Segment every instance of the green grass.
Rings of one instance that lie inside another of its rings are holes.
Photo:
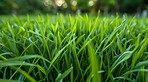
[[[46,15],[36,16],[1,16],[0,19],[0,81],[7,82],[29,81],[34,82],[63,82],[67,81],[74,82],[92,82],[99,82],[118,81],[116,82],[125,81],[129,81],[148,82],[148,18],[137,17],[133,17],[125,15],[119,17],[118,15],[114,16],[107,16],[105,17],[98,14],[97,16],[85,15],[67,15],[57,14],[57,16]]]

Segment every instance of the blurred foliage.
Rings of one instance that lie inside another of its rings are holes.
[[[39,12],[42,11],[40,12],[45,12],[45,8],[46,9],[44,5],[39,3],[42,3],[41,0],[14,0],[15,3],[18,4],[19,8],[18,14],[19,13],[23,14],[27,12],[28,13]]]
[[[144,0],[118,0],[119,3],[122,11],[129,12],[136,12],[136,10],[142,8],[142,7],[144,4]]]
[[[28,14],[50,13],[50,14],[58,12],[67,13],[67,12],[76,13],[78,9],[79,10],[83,13],[83,12],[87,12],[94,13],[98,11],[99,10],[103,11],[101,12],[110,13],[118,12],[121,13],[141,13],[143,10],[148,9],[148,0],[0,0],[0,14],[23,14],[30,13]]]

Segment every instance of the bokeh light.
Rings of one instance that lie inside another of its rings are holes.
[[[56,5],[58,6],[62,6],[63,5],[65,1],[63,0],[55,0]]]
[[[49,6],[49,0],[45,0],[44,3],[45,6]]]
[[[99,9],[102,13],[106,14],[113,13],[124,13],[137,14],[141,14],[145,12],[145,11],[148,12],[148,0],[0,0],[0,14],[16,14],[14,13],[20,14],[33,13],[31,14],[38,13],[51,13],[51,14],[59,12],[64,13],[76,13],[78,10],[79,8],[82,12],[83,13],[90,13],[94,14],[98,12]],[[26,7],[23,6],[25,5]],[[141,15],[137,15],[139,16]]]
[[[73,0],[75,1],[72,1],[72,5],[75,6],[77,5],[77,1]]]
[[[93,6],[94,5],[94,1],[89,1],[88,5],[91,6]]]
[[[67,3],[64,3],[63,6],[63,8],[67,8]]]
[[[44,5],[47,6],[48,6],[52,5],[52,1],[50,0],[44,0]]]

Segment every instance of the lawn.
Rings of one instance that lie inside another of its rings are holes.
[[[12,81],[16,82],[20,81],[31,82],[55,82],[53,81],[60,82],[93,82],[111,82],[115,81],[119,82],[123,81],[144,82],[148,82],[148,18],[144,17],[128,16],[129,15],[118,16],[118,14],[115,16],[103,16],[99,14],[95,16],[96,15],[66,15],[59,14],[52,16],[53,15],[28,16],[30,15],[22,16],[1,16],[0,19],[0,82],[5,81],[7,82]]]

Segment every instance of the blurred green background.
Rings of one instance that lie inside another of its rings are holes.
[[[80,13],[93,13],[91,14],[97,13],[98,9],[99,10],[105,14],[116,13],[116,12],[120,13],[137,14],[135,13],[141,14],[142,12],[147,13],[148,7],[148,0],[0,0],[0,13],[1,15],[14,14],[18,15],[27,14],[54,14],[58,12],[63,13],[73,13],[71,14]]]

